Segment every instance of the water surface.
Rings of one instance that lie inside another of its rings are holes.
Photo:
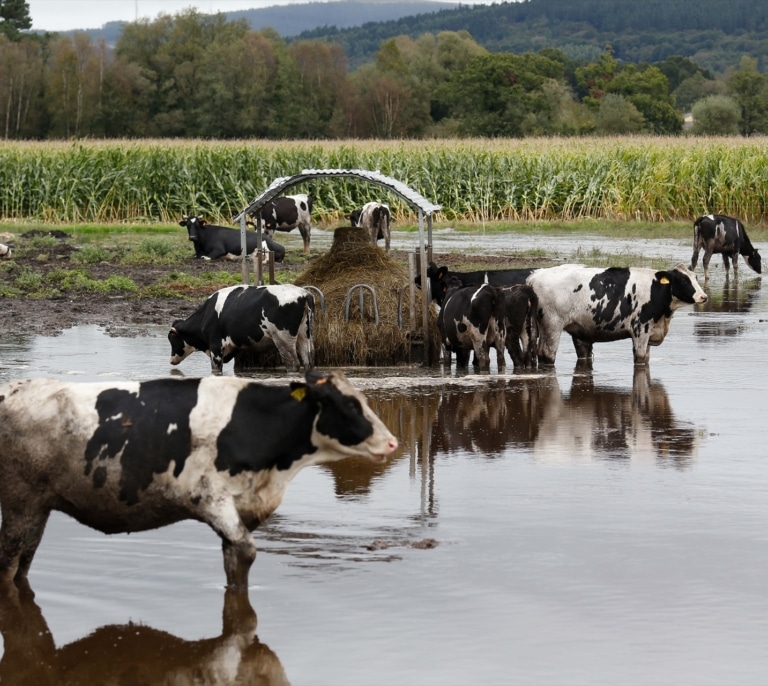
[[[629,341],[596,345],[592,370],[580,369],[568,339],[562,342],[554,371],[532,374],[463,374],[453,368],[346,370],[401,441],[401,449],[386,466],[355,460],[304,470],[291,485],[281,508],[255,537],[261,551],[251,571],[250,599],[258,617],[257,638],[223,634],[224,580],[219,540],[206,526],[189,522],[142,534],[104,536],[58,514],[52,517],[30,574],[40,616],[27,607],[21,615],[29,624],[50,628],[53,645],[28,647],[27,662],[13,662],[15,626],[4,627],[4,663],[21,671],[30,659],[93,669],[90,683],[116,682],[142,668],[154,684],[194,672],[205,683],[254,683],[260,669],[267,683],[316,684],[764,684],[768,679],[768,658],[763,644],[768,631],[768,391],[768,294],[757,277],[744,266],[738,282],[712,279],[708,305],[678,310],[665,343],[652,350],[649,368],[635,371]],[[38,375],[84,380],[209,374],[209,360],[198,352],[172,371],[164,326],[139,339],[110,338],[96,327],[77,327],[55,337],[0,338],[0,380]],[[680,245],[673,261],[689,261],[689,247]],[[279,372],[256,373],[257,378],[289,378]]]

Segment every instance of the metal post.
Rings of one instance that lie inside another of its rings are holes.
[[[426,249],[424,237],[424,216],[423,212],[420,208],[418,213],[419,235],[420,261],[420,272],[422,288],[422,310],[424,337],[424,358],[426,365],[432,365],[432,360],[430,359],[431,347],[430,334],[428,325],[429,321],[428,317],[430,302],[430,297],[427,276],[427,268]]]
[[[248,285],[250,280],[247,262],[248,259],[246,245],[247,247],[247,240],[246,233],[247,229],[246,222],[246,216],[244,212],[240,218],[241,248],[241,270],[242,282],[244,285]]]

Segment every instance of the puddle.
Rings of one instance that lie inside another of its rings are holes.
[[[744,270],[737,285],[712,279],[706,306],[678,310],[664,344],[652,349],[649,369],[635,371],[629,341],[596,345],[592,372],[579,369],[569,342],[563,341],[555,370],[545,374],[458,374],[451,368],[346,370],[400,440],[402,446],[386,466],[355,460],[305,470],[293,481],[279,510],[255,537],[260,551],[251,573],[250,599],[258,618],[257,631],[223,632],[224,595],[220,542],[205,525],[189,522],[142,534],[103,536],[55,513],[29,575],[37,605],[0,611],[4,645],[0,682],[18,683],[46,663],[87,683],[119,682],[126,674],[141,675],[148,684],[195,679],[208,683],[254,683],[257,672],[270,684],[556,684],[675,683],[683,673],[687,684],[762,683],[768,670],[763,640],[768,628],[765,571],[768,566],[768,422],[768,291]],[[0,338],[0,380],[45,375],[77,380],[140,379],[172,374],[165,326],[145,338],[113,339],[95,327],[76,327],[57,337]],[[178,368],[186,375],[208,375],[208,357],[195,353]],[[20,625],[53,638],[16,645]],[[679,245],[680,261],[690,260],[690,246]],[[256,378],[285,379],[285,375],[255,373]]]

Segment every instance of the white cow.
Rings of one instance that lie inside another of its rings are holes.
[[[650,345],[660,345],[668,332],[671,318],[676,310],[683,305],[706,303],[708,298],[693,273],[681,263],[669,270],[656,270],[648,268],[594,268],[581,265],[567,264],[554,267],[535,270],[526,281],[532,286],[539,300],[539,336],[538,356],[540,364],[554,364],[561,335],[563,330],[572,335],[578,358],[592,358],[592,343],[632,338],[635,365],[648,363]]]

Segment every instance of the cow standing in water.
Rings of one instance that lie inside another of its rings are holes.
[[[252,532],[279,506],[289,483],[302,468],[360,455],[381,463],[397,449],[399,443],[369,406],[365,398],[340,372],[325,376],[308,373],[305,381],[273,386],[238,377],[166,378],[141,382],[80,383],[41,378],[14,381],[0,387],[0,592],[9,588],[28,589],[27,576],[51,512],[59,511],[92,528],[107,534],[146,531],[188,519],[207,523],[221,538],[227,587],[247,593],[249,570],[257,554]]]
[[[694,223],[694,233],[693,252],[690,269],[694,271],[696,267],[700,250],[704,248],[703,264],[706,283],[710,279],[709,267],[710,259],[714,253],[722,254],[726,277],[729,278],[729,257],[732,262],[734,271],[734,277],[738,277],[738,261],[739,255],[743,256],[747,264],[757,273],[761,274],[761,257],[749,240],[743,223],[737,219],[722,215],[706,215],[698,218]]]
[[[314,366],[314,345],[313,341],[314,299],[310,293],[294,284],[257,286],[244,285],[227,287],[216,291],[188,318],[175,320],[167,336],[171,345],[170,364],[177,365],[196,350],[210,355],[212,373],[221,374],[223,365],[233,359],[240,350],[258,349],[271,341],[276,347],[287,370],[297,371],[301,362],[307,371]]]
[[[593,342],[604,342],[632,338],[635,364],[647,364],[649,357],[649,346],[660,345],[668,332],[671,319],[677,309],[685,305],[707,303],[708,297],[693,274],[682,263],[669,270],[656,270],[648,268],[594,268],[581,265],[566,264],[537,270],[527,279],[538,299],[539,338],[538,353],[539,364],[554,364],[562,331],[570,333],[579,359],[591,359]]]

